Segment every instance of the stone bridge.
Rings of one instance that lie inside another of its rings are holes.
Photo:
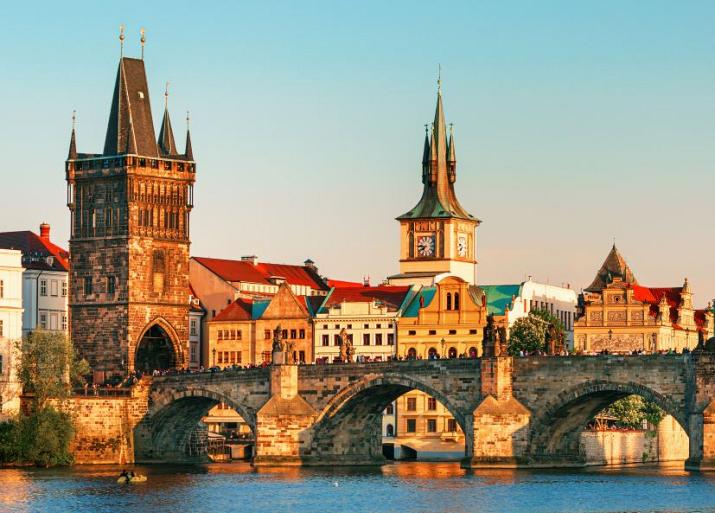
[[[715,374],[715,355],[699,353],[684,355],[497,358],[399,361],[361,364],[295,366],[277,365],[265,368],[153,378],[146,413],[134,430],[136,461],[185,461],[184,447],[191,431],[212,406],[222,401],[240,413],[252,429],[256,439],[254,465],[373,464],[382,462],[381,414],[388,404],[409,390],[420,390],[436,398],[450,411],[466,435],[464,467],[563,466],[583,465],[583,455],[579,453],[579,434],[594,415],[616,400],[634,393],[654,402],[676,419],[690,437],[689,467],[715,468]]]

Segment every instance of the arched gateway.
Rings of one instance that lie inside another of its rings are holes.
[[[161,319],[157,319],[148,325],[143,331],[137,342],[134,360],[134,369],[146,373],[150,373],[155,370],[165,370],[180,367],[183,362],[183,353],[175,331],[170,324]]]

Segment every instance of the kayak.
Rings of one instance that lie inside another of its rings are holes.
[[[131,483],[135,483],[143,482],[147,481],[147,477],[144,475],[136,475],[132,477],[122,476],[121,476],[117,479],[117,483],[122,484]]]

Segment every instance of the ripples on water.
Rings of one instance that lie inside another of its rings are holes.
[[[234,464],[178,467],[174,466],[136,467],[137,472],[149,475],[148,483],[116,485],[119,467],[76,467],[69,469],[36,470],[14,469],[0,470],[0,513],[112,512],[125,513],[152,512],[314,512],[421,512],[537,513],[542,512],[642,512],[715,513],[715,475],[694,473],[674,469],[640,468],[612,470],[562,471],[464,471],[456,463],[398,463],[376,468],[289,468],[253,470],[248,464]]]

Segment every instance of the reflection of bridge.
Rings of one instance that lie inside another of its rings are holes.
[[[465,461],[466,466],[563,465],[581,464],[584,458],[579,453],[579,434],[590,419],[611,402],[634,393],[654,402],[675,418],[690,437],[690,465],[706,467],[715,462],[715,397],[715,355],[693,354],[665,356],[546,357],[399,361],[367,364],[282,366],[208,374],[184,374],[153,379],[150,391],[148,411],[134,431],[136,458],[141,461],[173,461],[187,458],[182,449],[192,429],[212,405],[223,401],[241,414],[256,436],[255,464],[368,464],[381,462],[381,413],[388,404],[407,391],[417,389],[437,398],[453,415],[466,434]]]

